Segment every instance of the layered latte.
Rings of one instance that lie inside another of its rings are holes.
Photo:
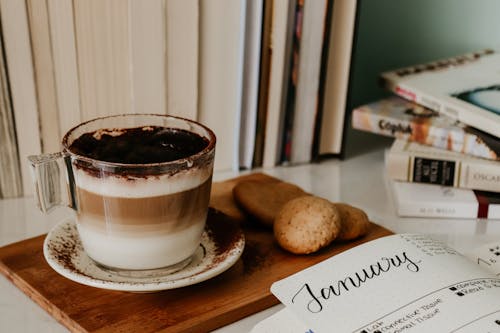
[[[182,130],[157,127],[144,127],[122,130],[110,129],[87,133],[74,141],[70,148],[73,153],[100,161],[112,162],[111,166],[77,159],[73,161],[77,210],[77,226],[85,250],[90,257],[102,265],[123,269],[153,269],[173,265],[190,257],[197,248],[204,229],[210,193],[213,158],[200,161],[191,158],[208,146],[208,140],[194,133]],[[176,162],[174,167],[165,162]]]

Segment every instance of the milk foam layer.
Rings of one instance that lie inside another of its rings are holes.
[[[85,226],[78,223],[78,230],[85,250],[88,255],[97,262],[106,266],[123,269],[154,269],[169,266],[180,262],[194,254],[198,247],[205,224],[205,219],[195,222],[189,227],[177,232],[153,234],[147,237],[128,237],[113,233],[107,234]]]
[[[100,195],[113,197],[136,198],[143,198],[171,194],[192,189],[203,183],[211,176],[212,170],[212,164],[202,168],[195,168],[178,172],[172,175],[167,174],[141,177],[127,177],[110,175],[100,178],[96,177],[77,167],[74,168],[74,172],[76,185],[90,192]]]

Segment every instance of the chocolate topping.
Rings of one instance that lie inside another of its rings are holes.
[[[107,129],[83,134],[73,142],[69,148],[71,152],[97,160],[116,163],[131,164],[143,164],[169,162],[185,158],[193,155],[201,151],[208,146],[208,140],[195,133],[180,129],[171,128],[156,126],[143,127],[124,129]]]

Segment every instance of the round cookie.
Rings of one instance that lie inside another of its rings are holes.
[[[274,223],[274,234],[275,238],[281,247],[290,252],[297,254],[307,254],[315,252],[331,243],[336,238],[340,231],[340,216],[335,206],[328,200],[314,196],[304,196],[292,200],[285,204],[279,212]]]
[[[233,197],[237,204],[248,214],[252,216],[266,226],[272,227],[273,223],[278,212],[284,204],[293,199],[302,196],[307,195],[307,193],[297,186],[292,184],[280,181],[256,181],[249,180],[239,182],[233,189]]]
[[[334,203],[340,215],[341,225],[341,229],[339,234],[337,238],[339,240],[352,240],[367,234],[370,226],[369,219],[366,213],[362,210],[356,207],[343,203]]]

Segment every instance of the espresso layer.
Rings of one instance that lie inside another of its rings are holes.
[[[156,126],[148,126],[146,127],[119,129],[101,129],[97,131],[83,134],[72,143],[69,149],[74,153],[97,160],[116,163],[131,164],[143,164],[169,162],[185,158],[193,155],[201,151],[208,146],[208,140],[195,133],[180,129]]]
[[[77,187],[78,201],[78,223],[106,232],[130,232],[136,235],[151,232],[173,232],[187,228],[192,224],[205,219],[210,193],[211,177],[200,185],[188,190],[157,196],[135,198],[110,196],[99,194]]]

